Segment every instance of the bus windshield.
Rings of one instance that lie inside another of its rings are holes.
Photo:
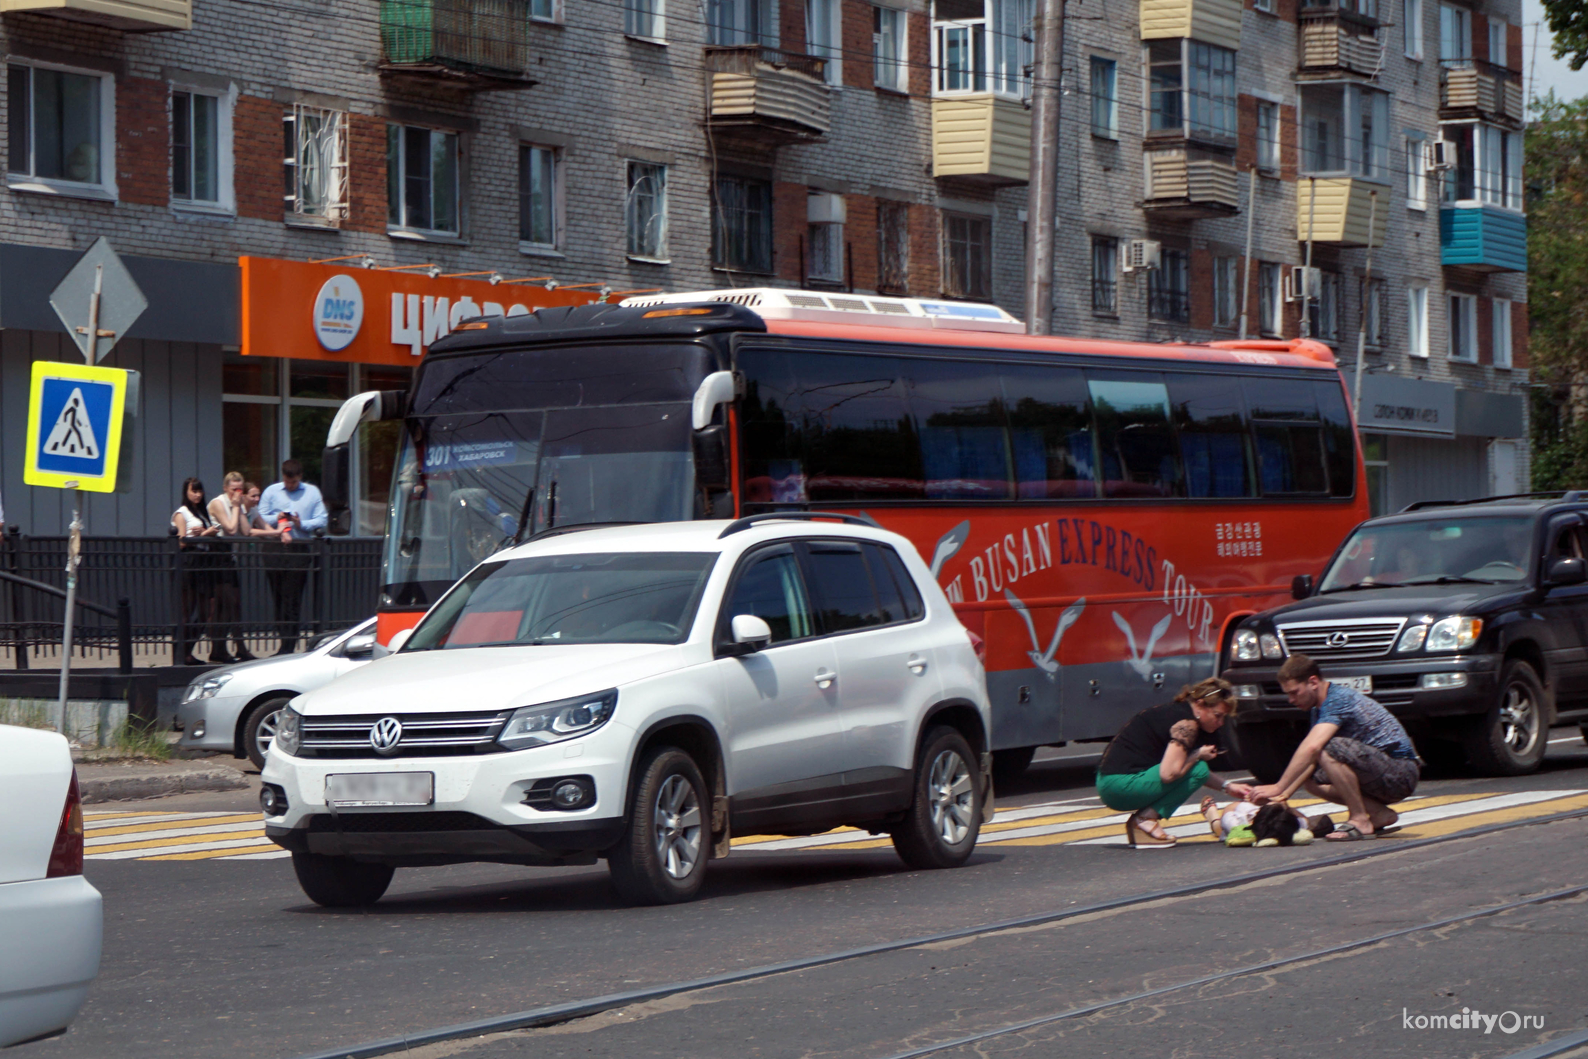
[[[1527,517],[1469,517],[1449,520],[1426,520],[1365,525],[1353,534],[1320,584],[1320,593],[1420,584],[1517,582],[1528,576],[1533,521]]]

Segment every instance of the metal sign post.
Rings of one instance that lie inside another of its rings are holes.
[[[62,652],[58,700],[60,712],[59,732],[70,737],[67,731],[67,705],[77,586],[77,570],[80,562],[82,521],[81,516],[81,490],[71,483],[73,514],[65,569],[67,585],[66,589]]]

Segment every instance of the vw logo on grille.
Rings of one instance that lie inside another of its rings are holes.
[[[1348,633],[1337,631],[1330,634],[1326,642],[1329,647],[1338,649],[1346,646],[1349,643],[1350,637]]]
[[[369,741],[372,747],[379,755],[390,755],[397,752],[402,736],[402,724],[398,718],[389,716],[376,722],[370,730]]]

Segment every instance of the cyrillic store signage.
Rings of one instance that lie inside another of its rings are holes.
[[[1412,379],[1390,374],[1370,374],[1363,378],[1359,415],[1360,429],[1367,432],[1454,437],[1456,424],[1456,389],[1451,384]]]

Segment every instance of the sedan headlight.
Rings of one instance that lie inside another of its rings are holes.
[[[1233,643],[1235,661],[1258,661],[1261,656],[1258,634],[1254,630],[1246,629],[1240,629],[1235,632]]]
[[[220,689],[231,680],[233,675],[228,673],[208,676],[190,683],[181,702],[185,703],[214,697]]]
[[[295,755],[301,746],[302,716],[289,706],[281,710],[277,718],[277,729],[271,746],[288,755]]]
[[[1481,633],[1483,625],[1482,619],[1462,616],[1452,616],[1434,623],[1429,630],[1426,641],[1426,649],[1430,651],[1458,651],[1467,649],[1475,644]]]
[[[1404,653],[1418,650],[1423,646],[1430,627],[1426,624],[1419,623],[1409,627],[1403,632],[1395,649],[1397,653]]]
[[[1271,633],[1262,633],[1259,638],[1262,656],[1266,659],[1278,659],[1283,657],[1283,651],[1278,637]]]
[[[497,740],[500,745],[511,750],[523,749],[557,742],[588,734],[603,725],[613,714],[618,695],[616,688],[587,695],[521,708],[511,715]]]

